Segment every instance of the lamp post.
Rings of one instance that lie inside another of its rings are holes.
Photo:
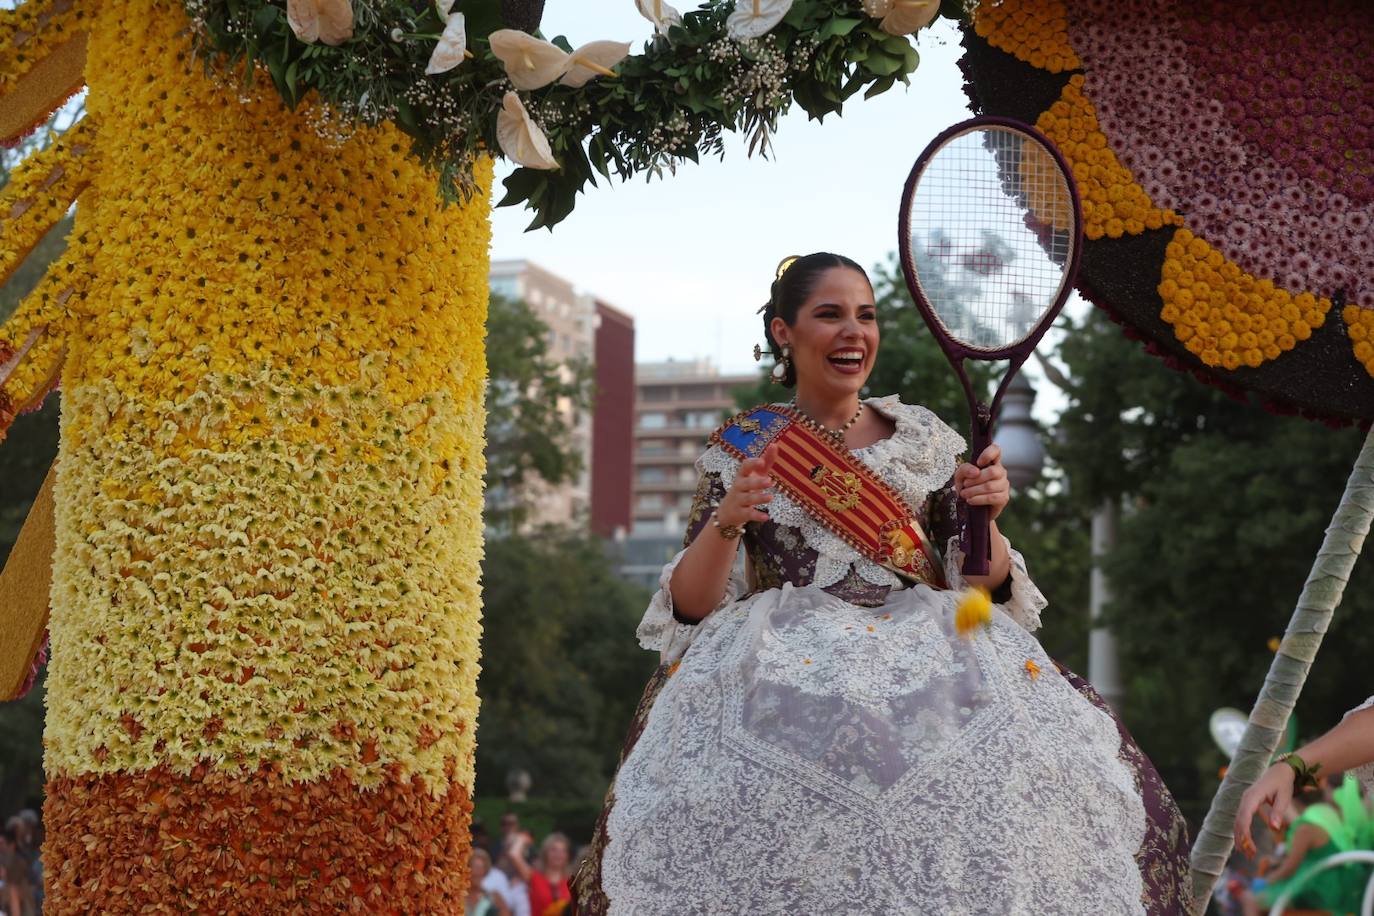
[[[1102,622],[1103,609],[1111,600],[1110,582],[1102,569],[1102,561],[1115,547],[1120,510],[1117,501],[1107,499],[1093,513],[1091,525],[1091,547],[1093,563],[1090,584],[1090,621],[1088,679],[1107,703],[1118,710],[1124,694],[1120,679],[1115,635]],[[1002,461],[1014,490],[1022,490],[1034,483],[1043,469],[1045,455],[1040,428],[1031,415],[1036,390],[1025,376],[1018,374],[1010,383],[1006,392],[995,438],[1003,453]]]
[[[1045,455],[1039,427],[1030,413],[1037,392],[1024,374],[1017,374],[1011,381],[1005,394],[994,440],[1002,450],[1002,462],[1008,473],[1009,481],[1014,489],[1023,490],[1033,484],[1043,470]]]

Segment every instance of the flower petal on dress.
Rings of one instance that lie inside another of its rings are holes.
[[[566,72],[570,64],[570,56],[557,46],[518,30],[502,29],[491,33],[489,37],[492,52],[502,63],[510,80],[517,89],[528,91],[544,87],[558,79]]]
[[[657,33],[666,35],[671,26],[680,24],[682,17],[678,10],[661,0],[635,0],[638,11],[646,18],[654,24]]]
[[[630,43],[602,40],[585,44],[575,50],[569,58],[569,69],[560,80],[561,84],[576,88],[581,87],[596,76],[615,75],[611,69],[629,55]]]
[[[761,37],[773,29],[783,18],[792,7],[792,0],[737,0],[734,11],[727,19],[727,30],[730,36],[736,40],[743,40]]]
[[[532,120],[516,92],[508,90],[503,99],[503,107],[497,118],[497,139],[502,150],[509,159],[522,166],[538,169],[556,169],[559,165],[552,153],[548,139],[539,127]]]
[[[914,33],[931,22],[939,12],[940,0],[893,0],[890,10],[883,18],[880,24],[881,30],[894,35],[905,35]]]
[[[432,53],[426,68],[426,74],[432,75],[448,71],[463,61],[466,52],[467,40],[464,14],[456,13],[449,16],[445,29]]]

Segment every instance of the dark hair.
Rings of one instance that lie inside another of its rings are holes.
[[[762,312],[766,340],[775,361],[782,362],[782,348],[772,335],[771,322],[774,317],[780,317],[789,327],[795,323],[799,309],[815,288],[821,274],[830,269],[840,267],[855,270],[868,281],[867,273],[857,262],[845,256],[828,252],[819,252],[806,255],[786,258],[778,265],[778,273],[771,287],[770,298]],[[796,383],[795,367],[789,366],[781,382],[785,387],[794,387]]]

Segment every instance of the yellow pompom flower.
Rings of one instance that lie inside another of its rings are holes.
[[[961,596],[956,608],[955,623],[958,634],[967,637],[979,626],[986,626],[990,624],[992,603],[989,591],[979,586],[975,586],[966,589]]]

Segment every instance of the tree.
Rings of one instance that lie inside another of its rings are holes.
[[[656,660],[637,645],[632,635],[649,597],[645,591],[618,578],[601,542],[581,533],[548,529],[531,536],[517,535],[489,540],[484,568],[483,668],[478,686],[483,703],[478,725],[478,794],[504,793],[503,779],[512,769],[526,769],[532,776],[536,794],[599,800],[611,777],[628,723]]]
[[[1248,709],[1270,663],[1270,640],[1282,633],[1360,446],[1361,434],[1270,414],[1166,369],[1096,312],[1066,337],[1059,351],[1075,383],[1051,452],[1073,484],[1063,498],[1086,511],[1105,498],[1126,498],[1130,506],[1107,568],[1116,594],[1106,620],[1116,633],[1127,685],[1124,717],[1175,793],[1186,814],[1196,823],[1217,785],[1217,771],[1227,762],[1208,736],[1208,715],[1222,705]],[[1370,692],[1363,668],[1374,638],[1359,621],[1374,609],[1374,570],[1357,568],[1298,708],[1304,731],[1320,732]]]
[[[581,456],[571,443],[572,427],[568,419],[589,406],[591,400],[590,367],[585,361],[558,366],[548,357],[547,327],[524,302],[492,294],[489,309],[487,347],[489,381],[487,393],[486,500],[484,512],[488,526],[511,531],[527,518],[534,495],[529,486],[536,479],[553,486],[572,479],[582,470]]]

